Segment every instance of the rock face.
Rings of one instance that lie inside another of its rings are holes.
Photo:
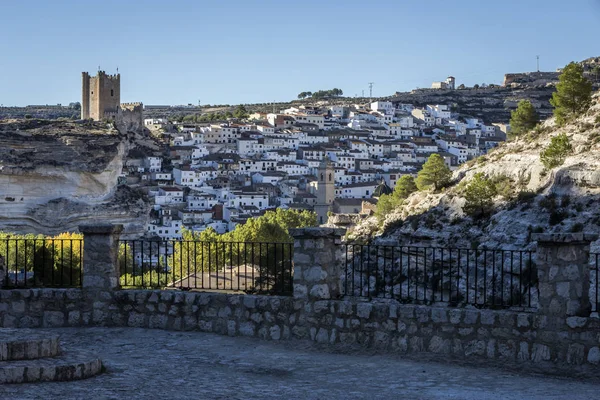
[[[589,111],[564,127],[556,127],[553,119],[546,120],[541,129],[517,140],[508,142],[485,156],[461,166],[453,175],[454,184],[441,193],[421,192],[414,193],[397,209],[386,218],[383,227],[379,227],[375,218],[366,219],[353,230],[354,238],[367,239],[374,236],[374,241],[389,244],[409,244],[431,246],[496,249],[500,248],[525,250],[535,248],[535,243],[531,238],[532,233],[589,232],[598,232],[600,228],[600,168],[600,92],[594,96],[593,105]],[[495,209],[489,217],[474,219],[463,213],[465,188],[474,174],[479,172],[496,180],[503,189],[495,199]],[[569,138],[573,151],[566,159],[563,165],[546,172],[540,160],[540,152],[549,144],[551,137],[564,132]],[[600,251],[600,244],[597,240],[592,245],[592,252]]]
[[[83,222],[110,222],[127,224],[130,231],[142,230],[148,208],[141,196],[126,188],[118,188],[117,183],[129,145],[124,135],[102,123],[25,120],[0,123],[0,210],[0,229],[22,233],[32,232],[50,234],[76,230],[77,226]]]
[[[516,108],[519,101],[525,99],[530,100],[542,118],[547,118],[553,113],[549,101],[554,90],[554,84],[549,85],[512,87],[500,87],[473,89],[451,90],[418,89],[411,92],[398,93],[389,100],[396,104],[405,103],[424,108],[428,104],[448,104],[454,109],[465,115],[482,118],[485,122],[506,123],[510,120],[510,111]]]

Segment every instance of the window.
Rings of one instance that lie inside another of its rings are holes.
[[[111,89],[111,97],[115,96],[114,95],[114,91],[115,90]]]

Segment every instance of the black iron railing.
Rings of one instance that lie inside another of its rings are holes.
[[[404,302],[424,304],[444,302],[454,306],[471,305],[479,307],[499,308],[506,307],[532,307],[537,301],[537,273],[532,251],[520,250],[490,250],[401,246],[367,245],[347,244],[343,287],[345,295],[372,298],[392,298]]]
[[[167,241],[125,240],[119,242],[120,285],[126,288],[168,288],[184,290],[200,289],[204,290],[233,291],[252,293],[292,295],[292,265],[293,243],[204,242],[198,241]]]
[[[590,276],[591,280],[590,291],[590,300],[592,309],[591,311],[596,313],[600,312],[599,308],[600,302],[600,270],[599,263],[600,253],[590,253],[590,261],[591,267]]]
[[[15,239],[8,238],[0,241],[0,255],[4,260],[4,269],[6,273],[3,285],[8,288],[33,287],[81,287],[82,277],[83,253],[83,239],[64,239],[42,238],[27,239],[23,238]]]

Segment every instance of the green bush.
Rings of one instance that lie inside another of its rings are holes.
[[[565,133],[562,133],[552,138],[551,142],[547,148],[540,153],[540,157],[541,161],[546,169],[552,169],[559,166],[563,164],[567,156],[571,153],[572,149],[569,139]]]
[[[533,192],[531,191],[522,191],[518,193],[517,198],[517,202],[520,203],[530,203],[534,200],[537,195]]]

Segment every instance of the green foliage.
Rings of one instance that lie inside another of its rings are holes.
[[[405,199],[409,197],[412,193],[417,191],[418,189],[414,179],[411,175],[403,175],[396,183],[393,194],[395,198],[401,199]]]
[[[510,127],[511,127],[510,134],[512,137],[518,136],[534,128],[539,123],[539,117],[537,112],[532,104],[529,100],[521,100],[518,104],[518,108],[511,112]]]
[[[416,184],[419,190],[425,190],[432,186],[435,191],[445,186],[449,181],[451,177],[451,171],[445,163],[443,158],[438,154],[432,154],[425,163],[419,172],[417,177]]]
[[[319,90],[313,93],[314,92],[302,92],[298,95],[298,99],[302,99],[310,97],[314,99],[320,99],[334,97],[338,97],[343,95],[343,91],[342,90],[337,88],[332,88],[334,89],[326,90]]]
[[[549,170],[553,168],[557,167],[563,164],[567,156],[571,153],[572,149],[569,139],[565,133],[562,133],[552,138],[551,142],[547,148],[540,153],[540,158],[545,168]]]
[[[249,219],[245,224],[236,226],[233,231],[220,235],[210,228],[200,232],[194,232],[182,229],[183,241],[173,241],[174,252],[167,261],[170,268],[169,273],[162,275],[156,272],[164,270],[160,267],[155,273],[157,280],[163,278],[177,285],[177,281],[189,274],[209,272],[227,267],[260,266],[260,282],[256,282],[257,287],[267,290],[275,290],[280,291],[289,284],[289,270],[286,275],[283,263],[290,257],[291,246],[276,246],[272,243],[290,243],[292,239],[288,232],[289,229],[316,226],[317,222],[316,214],[312,212],[281,209],[270,211],[259,217]],[[148,282],[154,282],[150,276]],[[268,246],[263,243],[272,244]]]
[[[235,110],[232,116],[238,119],[244,119],[248,118],[249,114],[245,107],[242,105],[238,105]]]
[[[464,208],[465,213],[471,216],[479,216],[487,214],[491,209],[493,205],[493,198],[496,194],[496,188],[493,182],[482,173],[476,173],[464,192],[466,201]]]
[[[7,272],[27,273],[33,277],[27,279],[38,286],[78,286],[81,281],[81,264],[83,252],[83,235],[74,233],[64,233],[51,237],[30,234],[22,235],[0,232],[0,254],[5,260],[5,268]]]
[[[513,198],[514,194],[513,182],[510,178],[505,175],[497,175],[492,180],[495,186],[496,193],[502,197],[507,200]]]
[[[559,125],[564,124],[568,119],[585,111],[591,105],[592,83],[583,76],[583,67],[579,64],[572,62],[563,69],[563,71],[559,77],[559,82],[556,86],[556,92],[553,93],[550,102],[554,108],[554,114]]]
[[[384,194],[379,197],[377,204],[376,210],[374,214],[377,218],[380,225],[384,221],[386,216],[392,212],[402,201],[393,194],[388,195]]]

